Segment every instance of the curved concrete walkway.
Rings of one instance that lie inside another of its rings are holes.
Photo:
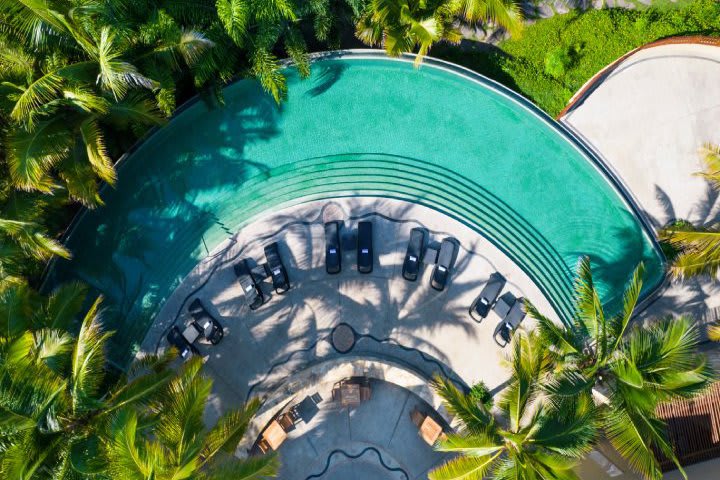
[[[674,219],[686,219],[701,223],[713,223],[720,219],[717,195],[702,178],[692,175],[703,168],[697,151],[706,142],[720,143],[720,47],[695,44],[660,45],[639,51],[623,61],[580,102],[559,120],[597,150],[608,165],[625,184],[655,226],[659,227]],[[689,313],[704,322],[714,318],[716,307],[720,306],[720,283],[706,278],[672,285],[644,312],[648,316]]]

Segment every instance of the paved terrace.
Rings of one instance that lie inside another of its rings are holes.
[[[468,316],[468,308],[491,273],[499,270],[507,280],[506,291],[528,298],[551,317],[555,317],[549,303],[526,274],[492,244],[466,226],[428,208],[396,200],[367,197],[354,197],[327,202],[312,202],[278,211],[256,220],[202,261],[171,296],[143,343],[142,351],[153,352],[165,347],[164,334],[172,323],[181,324],[188,321],[187,306],[197,296],[208,302],[226,329],[225,339],[216,347],[199,347],[207,357],[206,370],[216,381],[208,414],[211,418],[255,395],[266,400],[251,432],[256,435],[281,407],[294,398],[302,399],[321,383],[330,383],[352,375],[365,375],[394,383],[436,408],[441,404],[427,387],[427,379],[440,372],[467,386],[481,380],[498,392],[509,378],[502,360],[507,352],[496,345],[491,337],[499,320],[491,315],[479,325]],[[434,243],[452,235],[461,245],[448,288],[438,293],[428,285],[432,267],[426,266],[417,282],[408,282],[401,277],[401,267],[411,229],[418,226],[427,228]],[[256,311],[248,310],[232,267],[245,256],[264,263],[262,246],[278,240],[293,288],[284,295],[276,295],[267,282],[262,289],[271,299]],[[375,264],[373,274],[361,275],[355,269],[355,249],[344,249],[342,274],[329,276],[325,271],[324,221],[343,219],[345,236],[355,230],[358,219],[372,220],[374,227]],[[356,332],[356,346],[345,356],[334,350],[329,339],[332,329],[340,323],[348,323]],[[396,411],[378,411],[379,421],[396,422]]]
[[[609,75],[597,82],[589,94],[578,102],[561,120],[601,154],[605,161],[632,193],[655,227],[660,227],[675,219],[686,219],[699,223],[714,223],[720,220],[718,196],[703,179],[692,174],[703,169],[697,150],[706,142],[720,143],[720,47],[695,44],[679,44],[653,47],[635,53],[619,64]],[[672,284],[645,312],[645,316],[661,316],[680,312],[692,314],[702,321],[712,320],[720,303],[720,283],[713,279],[687,281],[682,284]]]

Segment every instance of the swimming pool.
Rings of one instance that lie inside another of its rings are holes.
[[[226,107],[211,110],[202,102],[191,103],[166,126],[158,130],[120,163],[118,187],[102,191],[107,206],[81,215],[66,242],[76,256],[72,261],[56,261],[48,276],[48,286],[72,278],[86,282],[107,296],[117,351],[130,355],[140,342],[166,298],[202,257],[259,213],[275,207],[340,196],[371,195],[414,201],[461,220],[500,247],[538,284],[562,318],[570,318],[574,271],[579,255],[590,255],[604,301],[612,301],[639,260],[646,261],[646,293],[659,284],[663,276],[663,258],[637,216],[579,145],[524,100],[481,77],[433,60],[416,70],[410,61],[356,54],[315,60],[311,78],[301,81],[293,70],[288,71],[288,100],[279,109],[254,81],[238,81],[225,89]]]

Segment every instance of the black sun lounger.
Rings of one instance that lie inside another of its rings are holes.
[[[403,278],[409,281],[415,281],[419,274],[422,261],[425,242],[425,230],[421,228],[412,228],[406,254],[403,264],[402,272]]]
[[[193,324],[197,329],[199,333],[205,337],[211,344],[216,345],[223,339],[224,335],[223,328],[219,321],[210,314],[200,299],[197,298],[189,305],[188,310],[193,318],[194,319]]]
[[[437,262],[434,268],[431,280],[431,286],[436,290],[441,291],[445,288],[450,275],[451,264],[455,256],[457,246],[455,242],[448,238],[447,238],[442,241]]]
[[[199,350],[190,342],[184,337],[178,326],[173,326],[166,336],[167,340],[170,345],[178,350],[179,354],[183,359],[187,359],[194,354],[195,355],[199,355]]]
[[[373,249],[372,226],[372,222],[366,221],[362,221],[358,223],[357,259],[357,268],[360,273],[371,273],[373,269]]]
[[[248,259],[245,259],[241,262],[234,265],[234,271],[243,292],[247,304],[251,310],[255,310],[261,306],[264,302],[264,296],[261,289],[252,274]]]
[[[470,317],[479,322],[483,320],[488,314],[491,308],[495,303],[506,282],[503,276],[496,272],[490,276],[490,277],[478,296],[471,305],[469,311]]]
[[[325,234],[326,256],[326,270],[328,274],[338,274],[341,270],[341,253],[339,233],[340,227],[340,221],[331,221],[324,224]]]
[[[522,298],[518,298],[504,319],[497,326],[494,333],[494,339],[497,344],[503,348],[509,344],[515,331],[520,326],[526,315],[524,308],[524,301]]]
[[[273,242],[264,248],[264,252],[267,260],[267,264],[273,284],[276,293],[281,294],[285,293],[290,289],[290,285],[287,271],[282,262],[277,242]]]

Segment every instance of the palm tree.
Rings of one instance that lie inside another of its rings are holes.
[[[521,16],[518,3],[514,0],[370,0],[364,12],[357,23],[356,36],[368,45],[383,45],[390,56],[397,56],[417,49],[416,66],[420,63],[433,44],[441,40],[456,43],[463,37],[457,27],[457,21],[473,24],[484,22],[492,23],[511,32],[518,32],[521,27]]]
[[[629,324],[642,290],[642,264],[635,270],[623,297],[623,304],[618,313],[606,312],[594,284],[589,259],[584,257],[580,263],[576,287],[575,314],[571,323],[559,325],[538,312],[534,306],[528,305],[528,314],[537,320],[541,342],[550,346],[555,367],[552,379],[544,388],[558,403],[584,396],[595,400],[602,428],[611,444],[629,461],[630,465],[647,478],[660,479],[663,474],[653,451],[657,451],[680,466],[665,433],[665,426],[655,413],[658,404],[680,398],[689,398],[701,392],[710,382],[712,375],[705,358],[696,351],[699,335],[695,324],[689,318],[667,319],[646,327],[636,326],[629,330]]]
[[[53,199],[34,193],[18,192],[8,180],[0,180],[0,291],[8,284],[22,282],[21,278],[26,275],[31,276],[37,275],[37,269],[33,268],[57,255],[64,258],[70,258],[70,252],[56,240],[50,236],[43,217],[53,204]],[[0,164],[0,176],[4,170]]]
[[[672,262],[670,271],[674,277],[681,278],[705,275],[716,277],[720,271],[720,224],[694,226],[687,222],[677,222],[665,228],[660,233],[660,238],[670,243],[678,252]],[[720,146],[707,144],[700,152],[705,165],[705,171],[697,174],[707,179],[715,189],[720,189]]]
[[[104,450],[108,460],[107,473],[113,478],[135,480],[230,479],[256,479],[275,476],[279,467],[276,455],[266,455],[242,460],[233,456],[234,450],[245,432],[250,420],[260,405],[257,400],[253,400],[242,408],[225,413],[211,428],[206,428],[203,421],[203,414],[213,382],[200,374],[202,360],[196,357],[185,364],[156,401],[151,402],[148,409],[125,408],[113,413],[104,442]]]
[[[9,126],[5,139],[7,166],[14,185],[24,190],[52,193],[62,186],[70,197],[91,207],[100,204],[95,178],[113,184],[116,176],[108,146],[108,138],[119,132],[132,139],[143,133],[146,128],[161,122],[160,107],[169,115],[173,88],[172,76],[174,71],[191,68],[205,57],[212,43],[194,30],[182,30],[165,16],[156,21],[163,27],[146,23],[139,25],[122,16],[123,10],[90,0],[78,2],[19,0],[1,0],[0,19],[4,26],[0,33],[0,98],[4,119]],[[138,64],[158,74],[159,80],[153,79],[139,69]]]
[[[480,480],[487,477],[503,480],[520,479],[570,480],[578,478],[572,470],[579,460],[590,451],[596,430],[592,406],[583,398],[571,404],[567,402],[561,411],[544,396],[541,385],[550,367],[548,352],[536,335],[519,332],[514,336],[511,362],[513,377],[497,405],[499,415],[497,419],[482,403],[474,401],[472,396],[463,394],[448,380],[437,378],[433,386],[443,398],[448,411],[459,419],[460,427],[458,433],[451,434],[437,445],[438,450],[459,455],[430,473],[430,480],[471,479]]]
[[[96,300],[84,318],[75,337],[66,330],[74,321],[84,298],[84,288],[72,283],[39,304],[27,290],[18,287],[4,293],[1,313],[5,322],[0,342],[0,462],[0,477],[10,480],[35,478],[72,479],[99,470],[97,432],[116,412],[147,401],[170,381],[172,373],[166,368],[171,357],[151,358],[137,363],[114,383],[108,376],[104,349],[110,333],[102,331],[99,318],[100,299]]]

